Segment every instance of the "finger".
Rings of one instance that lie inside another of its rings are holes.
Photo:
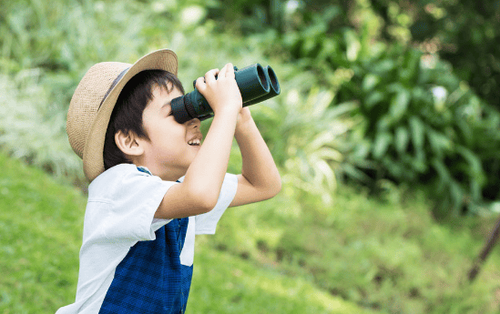
[[[216,80],[215,76],[219,74],[219,69],[211,69],[213,70],[209,70],[205,75],[205,80],[207,84],[208,84],[215,81]]]
[[[204,89],[206,86],[205,79],[204,77],[200,77],[196,79],[195,87],[199,90]]]
[[[233,64],[231,63],[229,63],[225,66],[227,66],[226,71],[226,75],[224,76],[228,77],[233,78],[235,77],[234,68]]]
[[[219,73],[219,77],[226,77],[228,65],[227,63],[220,71]]]

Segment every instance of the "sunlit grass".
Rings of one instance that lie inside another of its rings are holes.
[[[8,159],[4,154],[0,154],[0,219],[0,274],[0,313],[46,313],[55,312],[56,308],[74,298],[78,268],[78,253],[81,242],[81,233],[85,200],[79,191],[74,188],[60,185],[45,173],[38,169],[24,166],[17,161]]]
[[[473,227],[478,221],[473,218],[460,220],[472,227],[459,226],[456,231],[451,226],[436,224],[430,215],[425,201],[420,196],[402,200],[399,195],[410,197],[407,191],[393,188],[384,199],[370,200],[363,192],[347,189],[339,192],[331,209],[327,210],[314,198],[302,197],[300,203],[286,186],[282,195],[266,202],[228,210],[219,225],[216,236],[202,236],[198,240],[194,279],[188,308],[194,313],[362,313],[363,308],[384,312],[445,313],[496,313],[500,302],[496,297],[498,292],[500,253],[498,248],[493,252],[475,283],[470,286],[465,279],[466,273],[482,245],[489,229]],[[80,244],[85,197],[78,189],[61,185],[42,171],[10,159],[1,154],[0,159],[0,253],[2,260],[0,267],[0,313],[50,313],[74,300],[78,269],[78,252]],[[470,233],[470,229],[481,231],[477,234]]]
[[[6,314],[35,313],[53,313],[60,307],[73,302],[75,296],[78,271],[78,255],[81,242],[82,225],[85,205],[85,195],[80,191],[72,187],[62,186],[41,170],[26,166],[0,153],[0,208],[0,258],[0,313]],[[258,264],[242,260],[228,252],[220,252],[207,245],[208,238],[202,238],[197,248],[194,280],[188,307],[192,313],[261,313],[265,312],[288,313],[364,313],[355,305],[332,296],[317,287],[305,278],[297,277],[289,277],[281,273],[279,269],[267,269]]]
[[[213,246],[258,263],[278,268],[289,276],[304,276],[311,279],[319,288],[361,305],[374,309],[385,310],[391,313],[496,313],[500,302],[495,296],[500,290],[499,280],[500,247],[496,249],[485,264],[480,277],[471,286],[467,279],[467,274],[475,258],[484,244],[484,240],[494,221],[494,217],[480,221],[477,217],[461,217],[459,226],[454,222],[437,224],[430,213],[429,203],[424,194],[402,188],[389,187],[378,197],[370,196],[361,190],[343,186],[336,194],[332,207],[326,207],[317,199],[303,195],[299,202],[286,195],[288,187],[284,186],[284,194],[262,204],[230,209],[219,225]],[[479,229],[471,228],[473,224],[485,226]]]
[[[353,304],[331,295],[317,287],[304,277],[288,277],[278,268],[270,266],[266,267],[258,266],[253,263],[227,253],[214,250],[211,246],[207,246],[205,242],[210,240],[209,236],[196,246],[199,254],[195,257],[195,265],[193,289],[187,309],[193,313],[316,313],[372,313]]]

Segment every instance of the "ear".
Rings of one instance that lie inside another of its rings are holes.
[[[141,156],[144,152],[144,147],[141,145],[142,141],[134,132],[130,131],[125,133],[120,130],[115,135],[115,142],[118,148],[128,157],[132,158]]]

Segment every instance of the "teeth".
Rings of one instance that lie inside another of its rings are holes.
[[[188,144],[191,145],[200,145],[201,143],[202,142],[198,139],[196,139],[188,141]]]

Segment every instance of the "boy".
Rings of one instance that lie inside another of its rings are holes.
[[[88,202],[85,216],[78,285],[75,303],[59,309],[58,313],[184,313],[191,282],[195,234],[213,234],[217,223],[226,208],[263,200],[275,196],[281,189],[280,177],[271,155],[247,108],[242,108],[242,100],[234,76],[233,66],[229,63],[220,70],[212,69],[196,81],[196,87],[207,100],[214,111],[214,117],[203,144],[199,119],[194,119],[179,125],[171,114],[170,101],[183,94],[183,87],[177,78],[177,57],[171,50],[163,49],[144,56],[133,65],[114,62],[99,63],[88,70],[75,91],[68,112],[67,130],[70,143],[74,150],[83,160],[84,172],[90,181]],[[237,139],[242,155],[242,175],[226,174],[233,136]]]

